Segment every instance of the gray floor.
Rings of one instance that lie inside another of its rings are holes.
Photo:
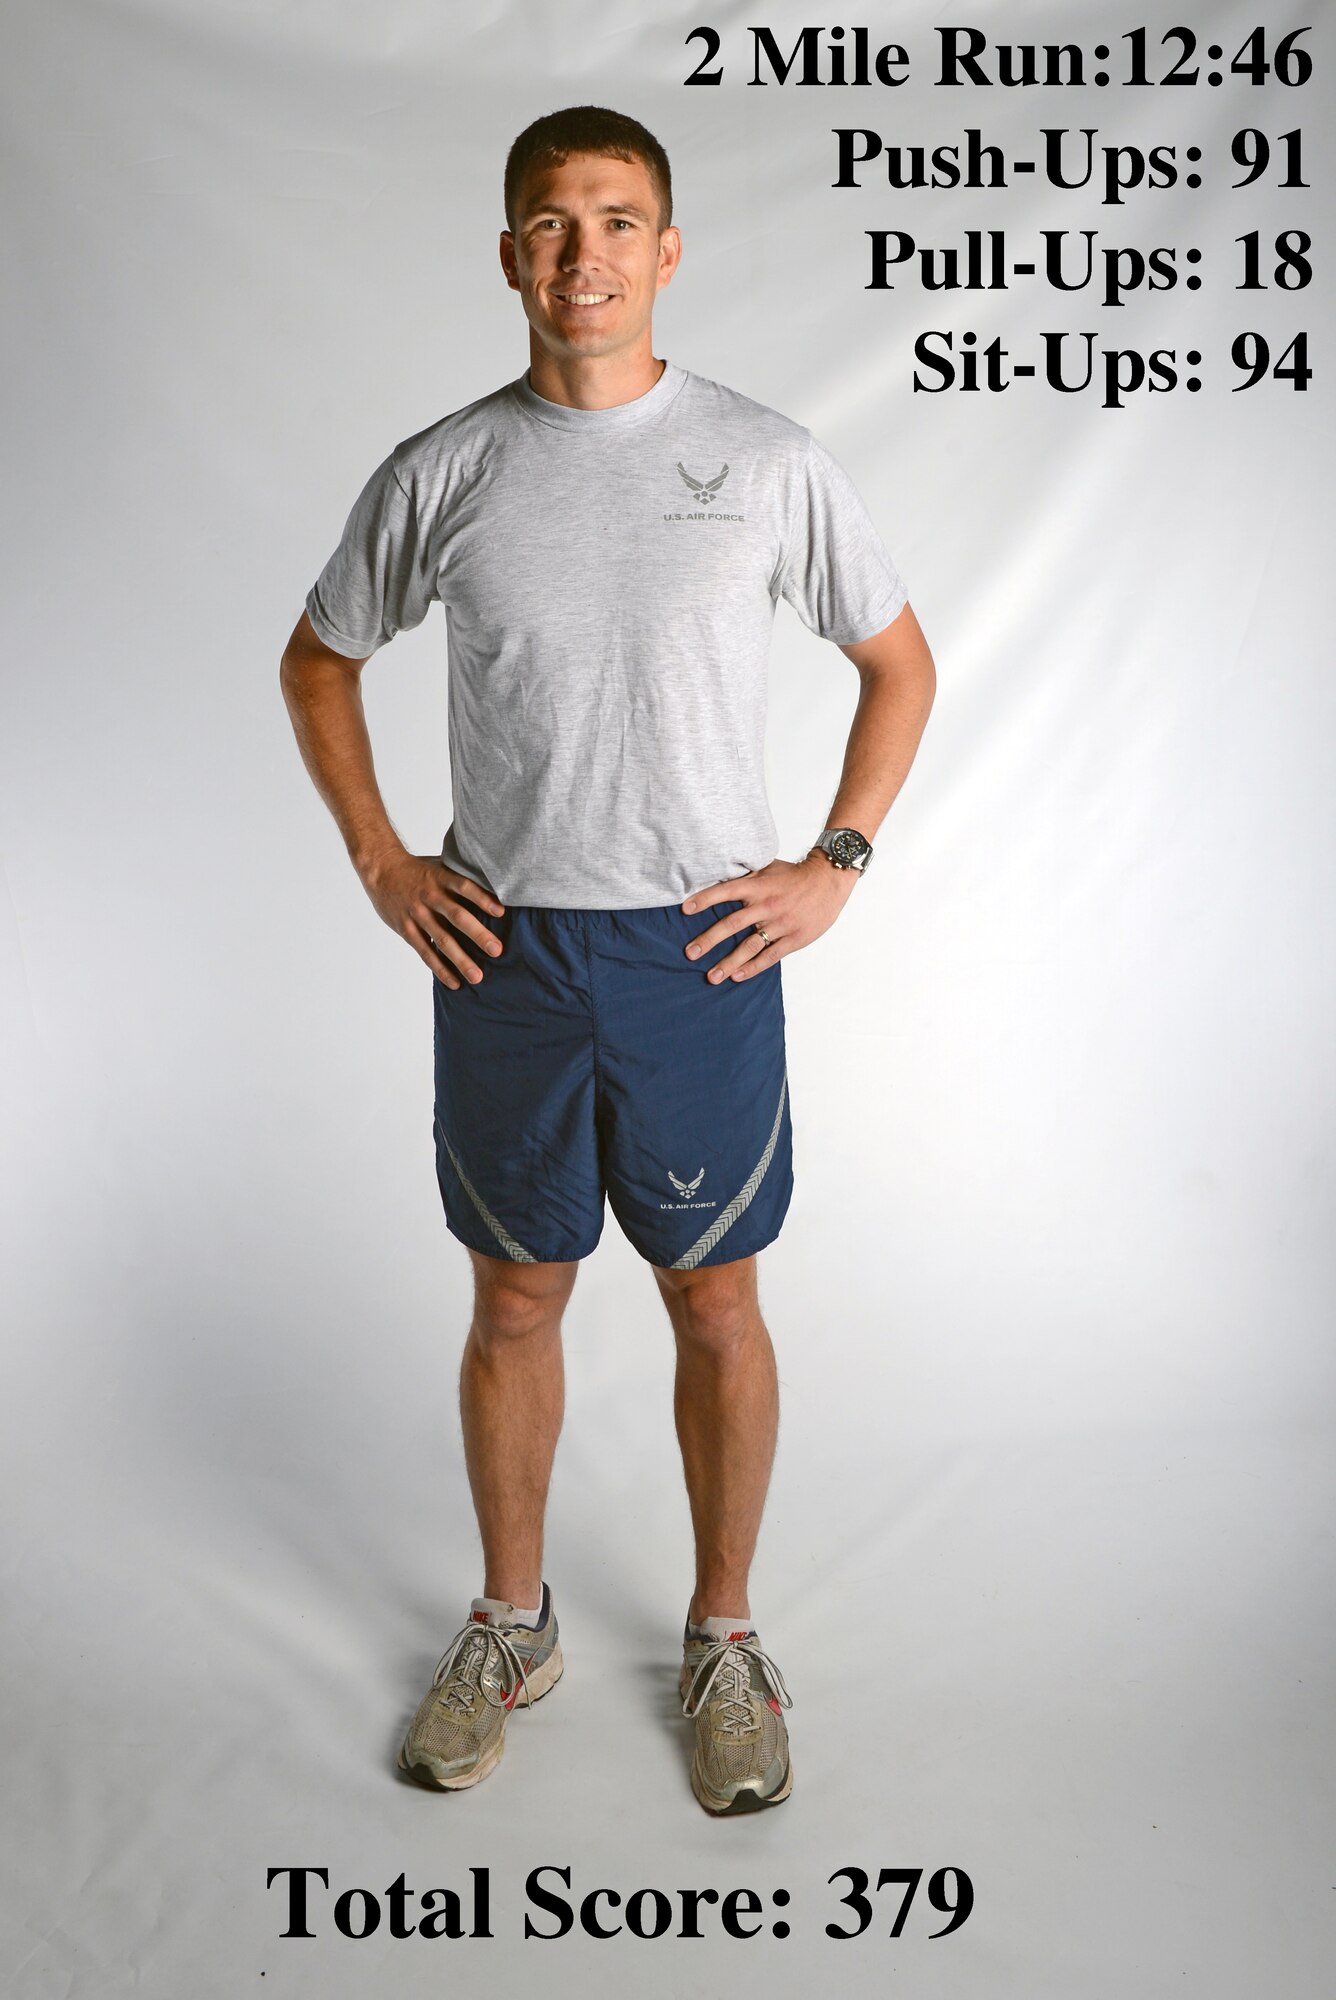
[[[917,1438],[854,1407],[835,1431],[807,1397],[791,1395],[753,1600],[763,1638],[790,1680],[796,1788],[778,1811],[715,1823],[693,1801],[673,1679],[682,1600],[685,1518],[668,1421],[606,1426],[578,1338],[568,1372],[585,1413],[563,1439],[547,1551],[568,1668],[549,1700],[511,1721],[503,1764],[477,1792],[445,1799],[406,1785],[393,1769],[398,1737],[476,1583],[443,1366],[437,1403],[400,1411],[389,1379],[379,1409],[310,1404],[297,1366],[244,1398],[155,1374],[154,1389],[90,1370],[70,1402],[33,1398],[8,1462],[21,1522],[7,1579],[3,1991],[19,2000],[60,1996],[437,1993],[459,1978],[499,1993],[603,1991],[627,1978],[654,1995],[692,1992],[703,1978],[796,1995],[824,1978],[851,1992],[1078,2000],[1327,1992],[1333,1958],[1332,1452],[1328,1435],[1258,1428]],[[566,1867],[574,1906],[595,1889],[664,1891],[675,1914],[662,1938],[524,1937],[528,1872]],[[414,1901],[432,1887],[471,1893],[477,1869],[489,1871],[491,1938],[393,1939],[385,1891],[402,1870]],[[840,1868],[924,1870],[898,1940],[890,1937],[900,1891],[885,1888],[864,1935],[837,1941],[825,1927],[852,1925]],[[760,1935],[730,1939],[707,1904],[699,1941],[679,1937],[683,1888],[756,1891]],[[312,1881],[309,1941],[285,1940],[286,1882],[265,1889],[273,1867],[327,1868],[329,1891]],[[928,1898],[938,1868],[967,1872],[975,1906],[954,1935]],[[371,1889],[384,1905],[379,1930],[358,1942],[338,1934],[334,1897]],[[125,1451],[142,1417],[157,1449]],[[653,1362],[645,1386],[666,1389],[666,1362]]]

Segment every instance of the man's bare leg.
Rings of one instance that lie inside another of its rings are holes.
[[[696,1583],[688,1614],[694,1623],[708,1616],[750,1616],[748,1580],[774,1456],[778,1424],[778,1379],[772,1345],[759,1309],[755,1256],[686,1272],[653,1267],[675,1334],[677,1350],[674,1409],[696,1544]]]
[[[470,1251],[475,1281],[474,1315],[461,1360],[459,1391],[466,1464],[485,1558],[482,1594],[527,1607],[539,1604],[542,1592],[543,1525],[552,1465],[564,1408],[564,1374],[561,1341],[561,1318],[576,1278],[578,1263],[522,1263]]]

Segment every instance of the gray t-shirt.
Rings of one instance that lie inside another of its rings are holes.
[[[815,633],[842,645],[879,633],[905,605],[906,590],[850,478],[807,429],[748,397],[669,362],[654,387],[634,401],[592,412],[550,403],[522,377],[400,442],[369,478],[305,604],[317,636],[335,652],[363,659],[443,601],[448,639],[448,733],[454,812],[441,857],[509,905],[616,908],[662,905],[769,863],[778,844],[763,777],[768,648],[776,605],[781,594]]]

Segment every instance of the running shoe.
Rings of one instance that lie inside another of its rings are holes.
[[[679,1683],[684,1713],[695,1719],[695,1745],[691,1769],[692,1790],[706,1810],[718,1814],[748,1811],[780,1803],[789,1796],[793,1781],[787,1730],[781,1710],[792,1705],[780,1671],[761,1648],[757,1632],[726,1618],[710,1617],[702,1622],[702,1637],[684,1628],[684,1658]]]
[[[398,1755],[398,1766],[424,1785],[441,1789],[463,1789],[477,1784],[493,1770],[503,1754],[506,1721],[517,1700],[529,1707],[561,1679],[563,1662],[549,1586],[544,1582],[538,1627],[515,1623],[515,1605],[483,1596],[472,1600],[470,1617],[437,1664],[431,1687],[411,1721]]]

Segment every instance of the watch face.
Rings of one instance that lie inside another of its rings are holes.
[[[860,858],[870,851],[870,845],[856,832],[849,829],[838,831],[830,845],[830,851],[837,864],[846,867],[855,866]]]

